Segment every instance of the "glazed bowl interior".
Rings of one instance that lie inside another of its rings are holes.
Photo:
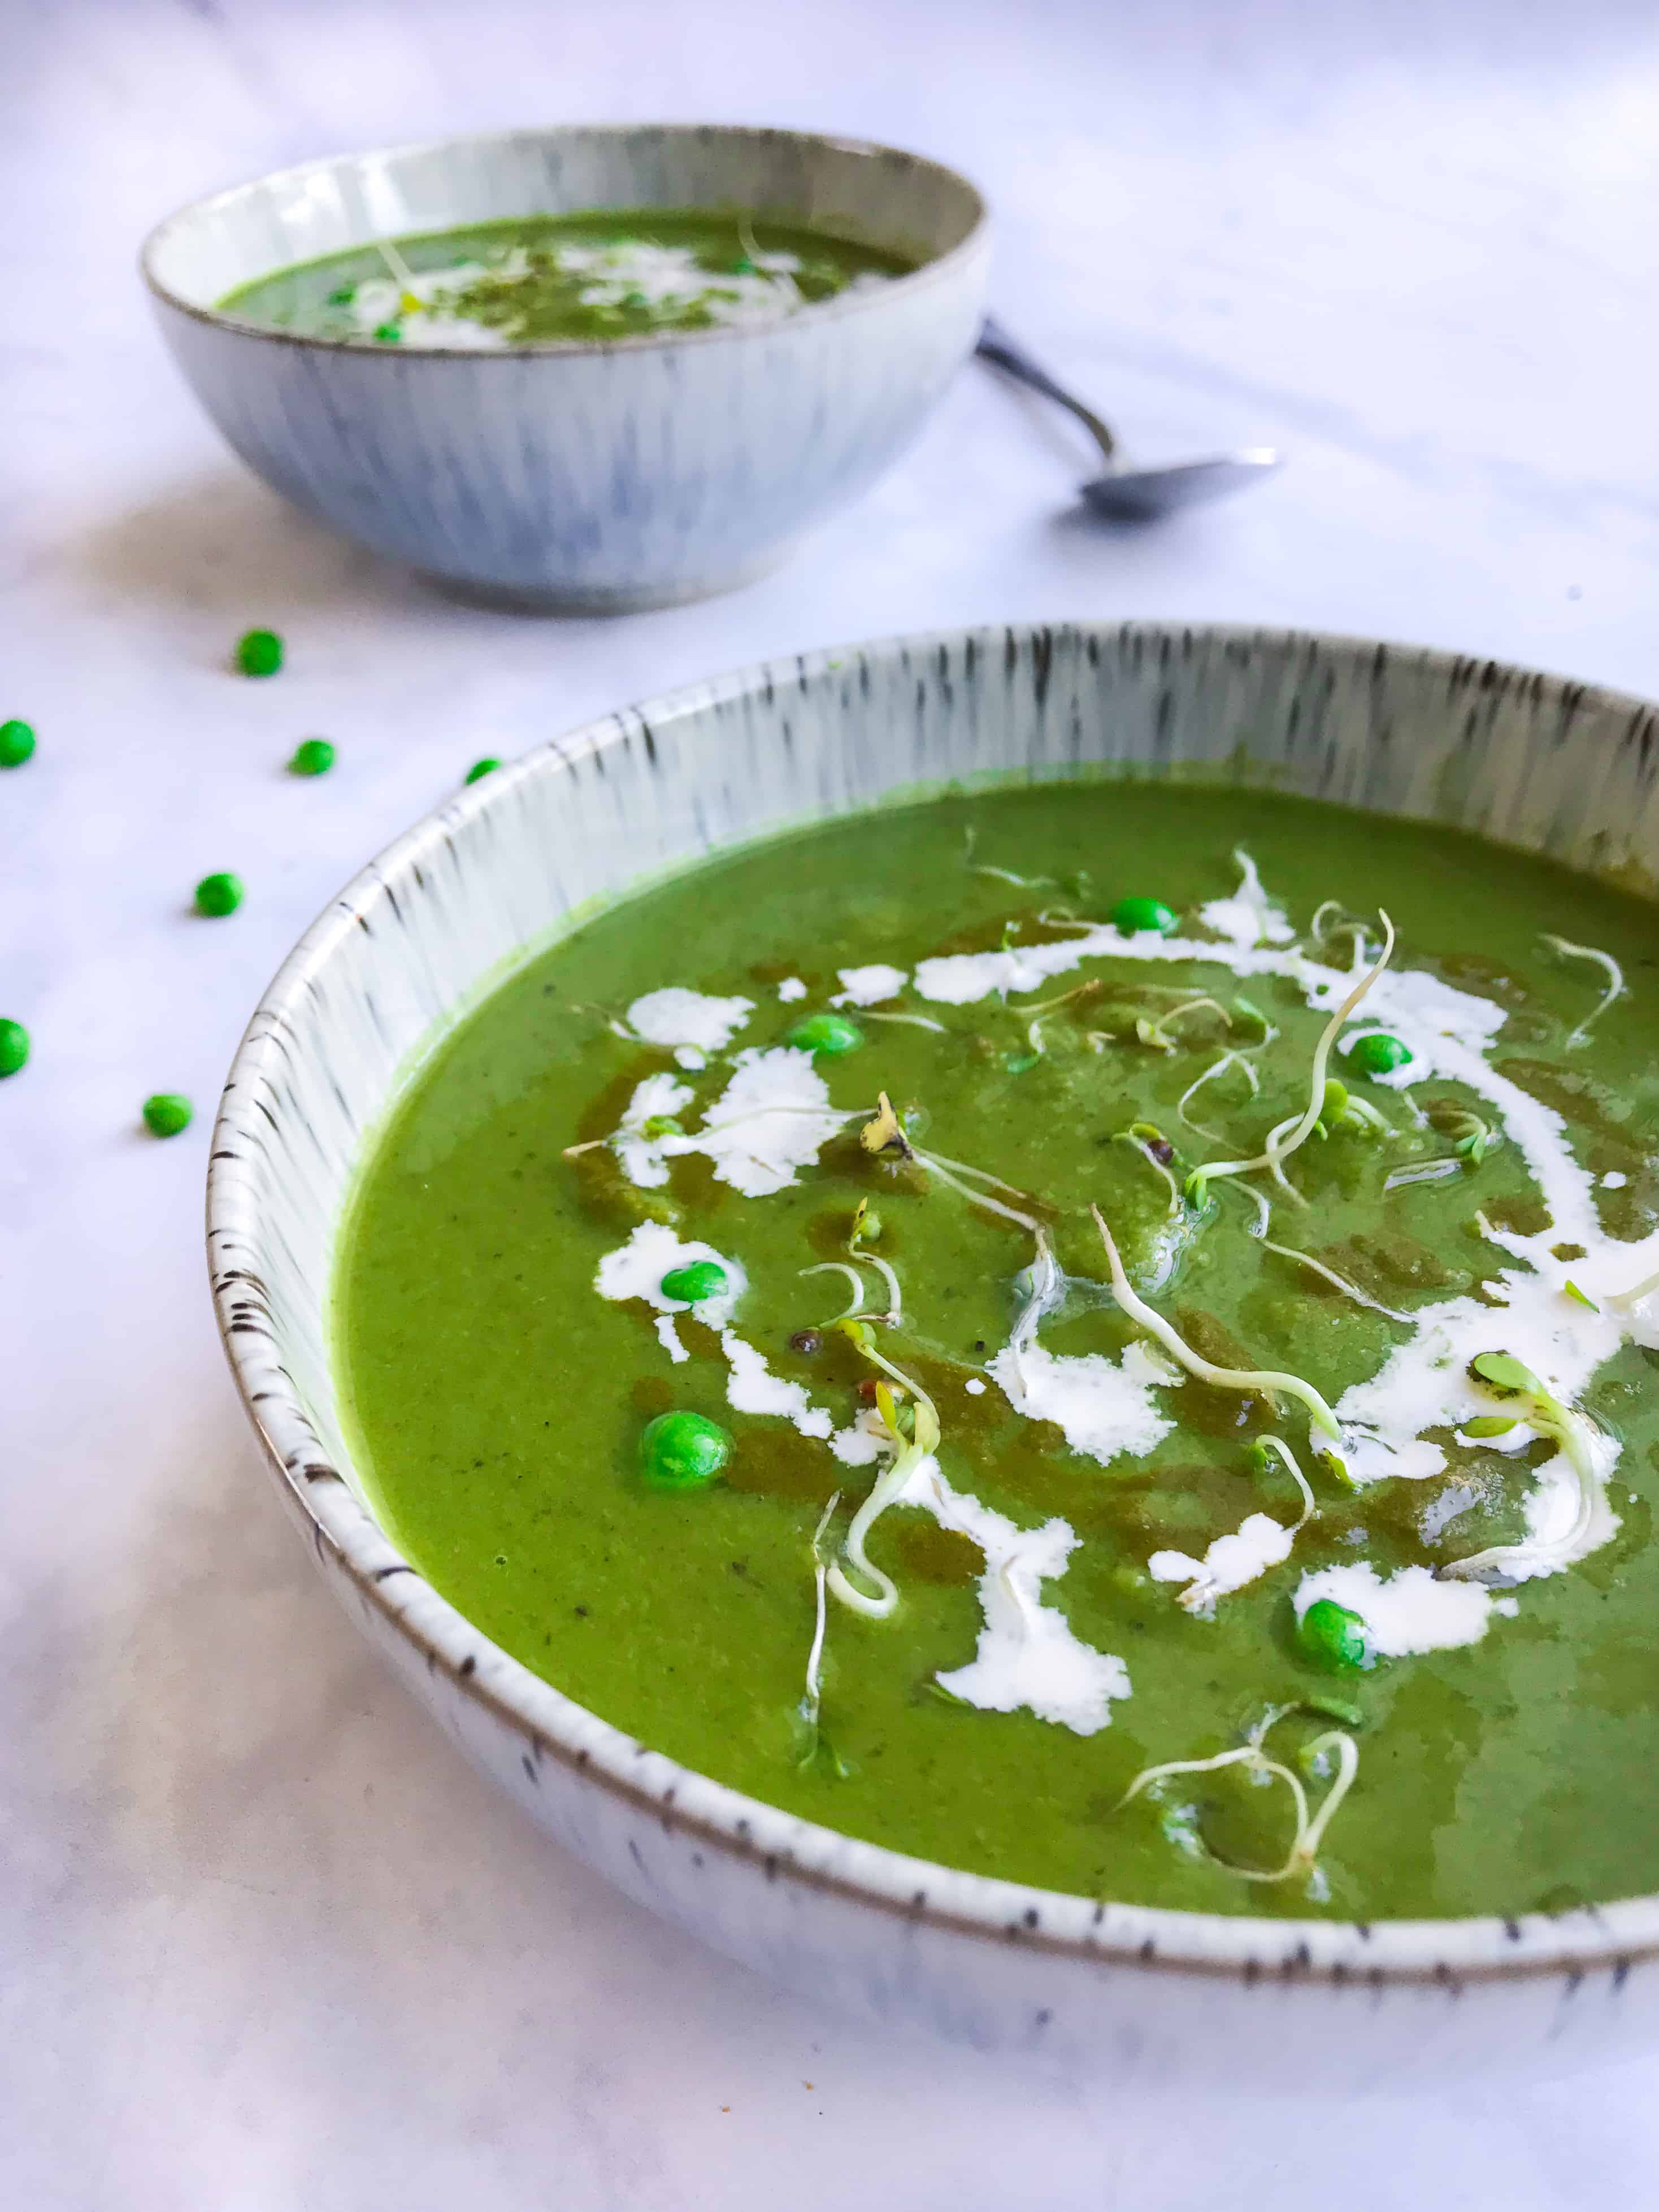
[[[932,264],[965,244],[984,222],[984,206],[974,187],[950,169],[910,154],[864,142],[774,130],[689,125],[621,125],[529,130],[386,149],[311,162],[219,193],[183,210],[155,231],[143,252],[145,276],[165,299],[198,313],[213,313],[228,291],[283,267],[344,252],[382,238],[503,220],[605,208],[703,206],[750,211]]]
[[[787,1869],[854,1917],[902,1913],[908,1943],[922,1929],[1045,1944],[1051,1958],[1249,1978],[1265,1973],[1435,1987],[1616,1969],[1659,1945],[1659,1906],[1646,1899],[1525,1919],[1378,1923],[1211,1917],[1071,1899],[912,1861],[784,1814],[679,1768],[599,1722],[485,1640],[388,1543],[352,1467],[329,1358],[334,1240],[355,1172],[411,1067],[494,981],[574,922],[638,884],[780,829],[953,786],[1112,775],[1273,787],[1464,829],[1649,891],[1659,872],[1659,753],[1653,709],[1581,686],[1436,653],[1285,635],[1106,625],[978,630],[812,655],[699,686],[552,742],[477,785],[408,834],[347,888],[295,950],[257,1012],[233,1070],[212,1151],[209,1243],[220,1320],[235,1374],[292,1511],[374,1638],[420,1695],[453,1694],[447,1725],[494,1732],[478,1758],[575,1849],[605,1863],[604,1820],[653,1816],[628,1843],[660,1845],[651,1902],[783,1978],[805,1978],[784,1923],[765,1936]],[[765,1862],[767,1886],[706,1911],[693,1885],[719,1850]],[[974,1953],[979,1980],[1016,1971],[1006,1942]],[[543,1760],[565,1763],[566,1809],[553,1818]],[[668,1814],[696,1848],[669,1864]],[[836,1954],[827,1948],[811,1966],[830,1990]]]

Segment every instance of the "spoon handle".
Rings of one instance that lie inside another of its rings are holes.
[[[992,317],[985,318],[975,349],[979,356],[994,364],[1020,382],[1067,410],[1090,431],[1107,463],[1115,462],[1118,448],[1116,437],[1103,420],[1060,385],[1031,358]]]

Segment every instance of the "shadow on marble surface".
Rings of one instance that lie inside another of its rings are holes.
[[[185,480],[160,497],[125,510],[91,531],[70,549],[69,559],[93,586],[129,600],[141,599],[211,611],[239,611],[263,599],[289,610],[322,606],[369,615],[431,604],[433,595],[412,574],[334,534],[229,464]]]

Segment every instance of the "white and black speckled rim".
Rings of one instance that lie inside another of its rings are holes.
[[[137,268],[153,297],[197,321],[282,346],[409,362],[454,361],[456,349],[404,343],[392,349],[357,338],[329,337],[275,328],[190,301],[167,284],[156,272],[155,259],[173,233],[214,215],[238,199],[269,187],[292,185],[345,162],[389,160],[467,148],[568,137],[659,133],[812,145],[885,162],[915,174],[931,173],[964,195],[975,212],[969,228],[957,245],[927,258],[879,290],[860,291],[805,306],[790,318],[791,322],[811,323],[876,312],[897,292],[914,293],[937,282],[983,247],[991,219],[982,195],[970,179],[946,165],[906,149],[835,133],[811,133],[758,125],[644,122],[623,124],[581,123],[464,134],[318,157],[256,177],[188,203],[155,225],[140,250]],[[775,325],[761,325],[647,333],[606,340],[541,340],[464,353],[465,361],[519,362],[529,358],[625,354],[682,346],[738,342]]]
[[[327,1455],[283,1365],[283,1347],[264,1307],[258,1267],[263,1230],[246,1142],[249,1107],[275,1123],[289,1014],[347,935],[381,903],[422,897],[416,873],[443,849],[454,826],[489,812],[523,781],[565,773],[649,730],[724,701],[797,682],[863,653],[923,657],[962,645],[966,633],[947,632],[816,652],[683,689],[556,739],[468,788],[394,842],[345,888],[302,938],[267,991],[233,1062],[214,1137],[207,1191],[208,1255],[220,1330],[238,1387],[276,1474],[323,1556],[331,1554],[374,1611],[463,1697],[477,1700],[523,1739],[526,1772],[550,1759],[707,1848],[754,1863],[765,1878],[834,1891],[897,1918],[1112,1968],[1340,1986],[1437,1985],[1453,1996],[1467,1982],[1557,1975],[1570,1996],[1589,1970],[1610,1972],[1617,1988],[1633,1965],[1659,1954],[1659,1897],[1638,1898],[1551,1915],[1365,1923],[1210,1915],[1108,1903],[964,1873],[848,1838],[734,1791],[656,1753],[564,1696],[494,1644],[433,1589],[386,1540]],[[1406,658],[1443,679],[1450,696],[1511,689],[1571,720],[1588,708],[1609,715],[1644,757],[1654,742],[1656,708],[1636,698],[1485,660],[1352,639],[1184,625],[1112,624],[1155,648],[1194,641],[1352,659]],[[1042,639],[1042,625],[1022,625],[1017,635]]]

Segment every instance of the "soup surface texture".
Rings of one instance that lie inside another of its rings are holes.
[[[1659,1551],[1649,1541],[1659,1444],[1659,1098],[1650,1042],[1659,933],[1653,908],[1607,886],[1445,830],[1243,790],[1108,784],[1001,791],[863,815],[724,857],[617,904],[529,963],[456,1026],[414,1077],[369,1158],[341,1247],[336,1348],[359,1462],[395,1540],[465,1615],[540,1675],[649,1745],[759,1798],[904,1852],[1065,1891],[1210,1911],[1378,1917],[1554,1911],[1659,1887]]]
[[[733,212],[642,209],[521,218],[384,241],[269,274],[227,295],[220,310],[252,321],[319,338],[489,350],[544,341],[611,341],[659,333],[778,322],[817,302],[890,281],[915,265],[897,254]]]

